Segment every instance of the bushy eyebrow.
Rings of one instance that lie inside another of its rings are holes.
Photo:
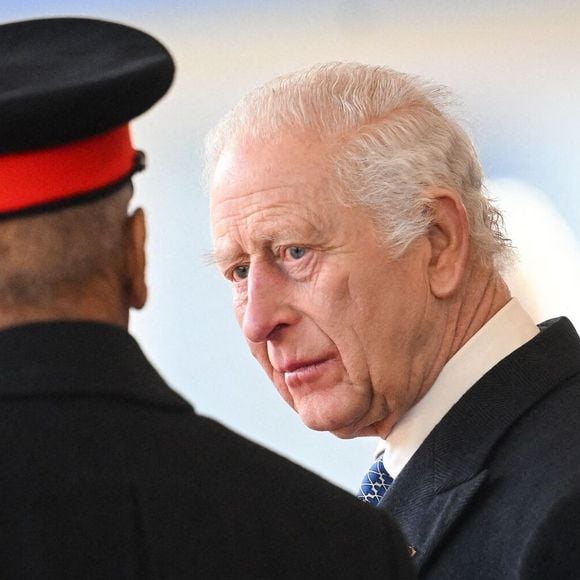
[[[254,247],[250,249],[250,254],[257,252],[263,252],[275,245],[282,245],[292,243],[311,245],[320,240],[323,235],[315,223],[309,221],[303,222],[298,226],[288,225],[282,229],[268,229],[255,237],[252,241]],[[236,243],[233,247],[215,248],[205,253],[204,260],[207,265],[215,265],[219,266],[219,264],[240,262],[248,259],[249,254],[241,249]]]
[[[217,266],[218,262],[218,257],[215,251],[213,250],[207,250],[203,252],[201,256],[202,262],[205,266]]]
[[[203,258],[205,264],[209,266],[220,266],[221,264],[238,261],[247,257],[246,253],[239,251],[234,251],[215,249],[204,253]]]

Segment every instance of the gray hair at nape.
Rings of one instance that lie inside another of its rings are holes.
[[[128,205],[132,195],[132,185],[128,183],[104,198],[57,210],[30,216],[16,217],[0,221],[0,304],[7,306],[47,306],[64,289],[80,285],[92,277],[113,267],[123,267],[120,263],[123,251]]]
[[[329,162],[341,201],[348,205],[357,205],[367,209],[377,225],[381,236],[392,250],[394,257],[400,257],[414,240],[426,233],[431,225],[430,198],[425,193],[431,186],[454,190],[461,195],[468,219],[473,256],[486,265],[498,268],[511,261],[511,242],[504,234],[502,216],[487,196],[483,184],[483,173],[474,147],[466,132],[446,111],[452,101],[448,89],[386,67],[337,62],[318,65],[276,78],[250,93],[233,108],[209,134],[206,140],[206,178],[210,177],[223,150],[234,143],[264,143],[280,141],[286,135],[307,133],[330,145]]]

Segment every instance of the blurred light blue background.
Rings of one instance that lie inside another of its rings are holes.
[[[149,220],[149,266],[150,300],[145,310],[133,317],[132,328],[152,360],[172,385],[204,413],[218,418],[238,431],[311,468],[349,490],[355,490],[376,444],[373,440],[340,441],[329,435],[308,431],[281,400],[248,353],[230,311],[229,289],[212,268],[204,265],[204,253],[210,249],[207,202],[201,181],[203,138],[210,126],[248,90],[280,73],[326,60],[353,60],[386,65],[448,85],[462,101],[457,112],[475,138],[488,177],[516,180],[518,193],[530,186],[552,207],[529,214],[525,195],[517,198],[514,214],[525,222],[516,229],[548,251],[527,259],[543,280],[549,262],[563,281],[556,286],[568,288],[576,301],[579,262],[574,237],[580,235],[580,205],[577,200],[580,169],[578,138],[580,131],[580,4],[577,0],[544,2],[483,0],[430,2],[425,0],[234,1],[139,0],[109,1],[54,0],[50,2],[4,0],[0,6],[0,21],[55,15],[78,15],[107,18],[143,28],[165,42],[178,62],[176,84],[163,102],[133,125],[135,144],[148,152],[149,170],[137,178],[138,202],[145,207]],[[556,297],[553,306],[558,312],[572,302]],[[561,251],[556,241],[560,232],[564,232]]]

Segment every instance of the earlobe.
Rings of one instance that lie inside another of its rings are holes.
[[[437,188],[428,191],[431,201],[432,224],[429,234],[431,253],[429,267],[429,278],[431,290],[434,296],[443,299],[453,295],[460,286],[466,271],[469,252],[469,227],[466,211],[459,195],[453,191]]]
[[[127,240],[128,299],[130,308],[141,309],[145,304],[147,299],[146,270],[146,254],[145,250],[146,232],[145,216],[142,209],[138,208],[128,219],[127,228],[128,233]]]

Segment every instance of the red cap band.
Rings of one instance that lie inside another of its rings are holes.
[[[80,141],[56,147],[28,152],[0,155],[0,214],[13,212],[81,196],[114,183],[131,174],[135,163],[136,151],[132,148],[128,124],[102,134]]]

